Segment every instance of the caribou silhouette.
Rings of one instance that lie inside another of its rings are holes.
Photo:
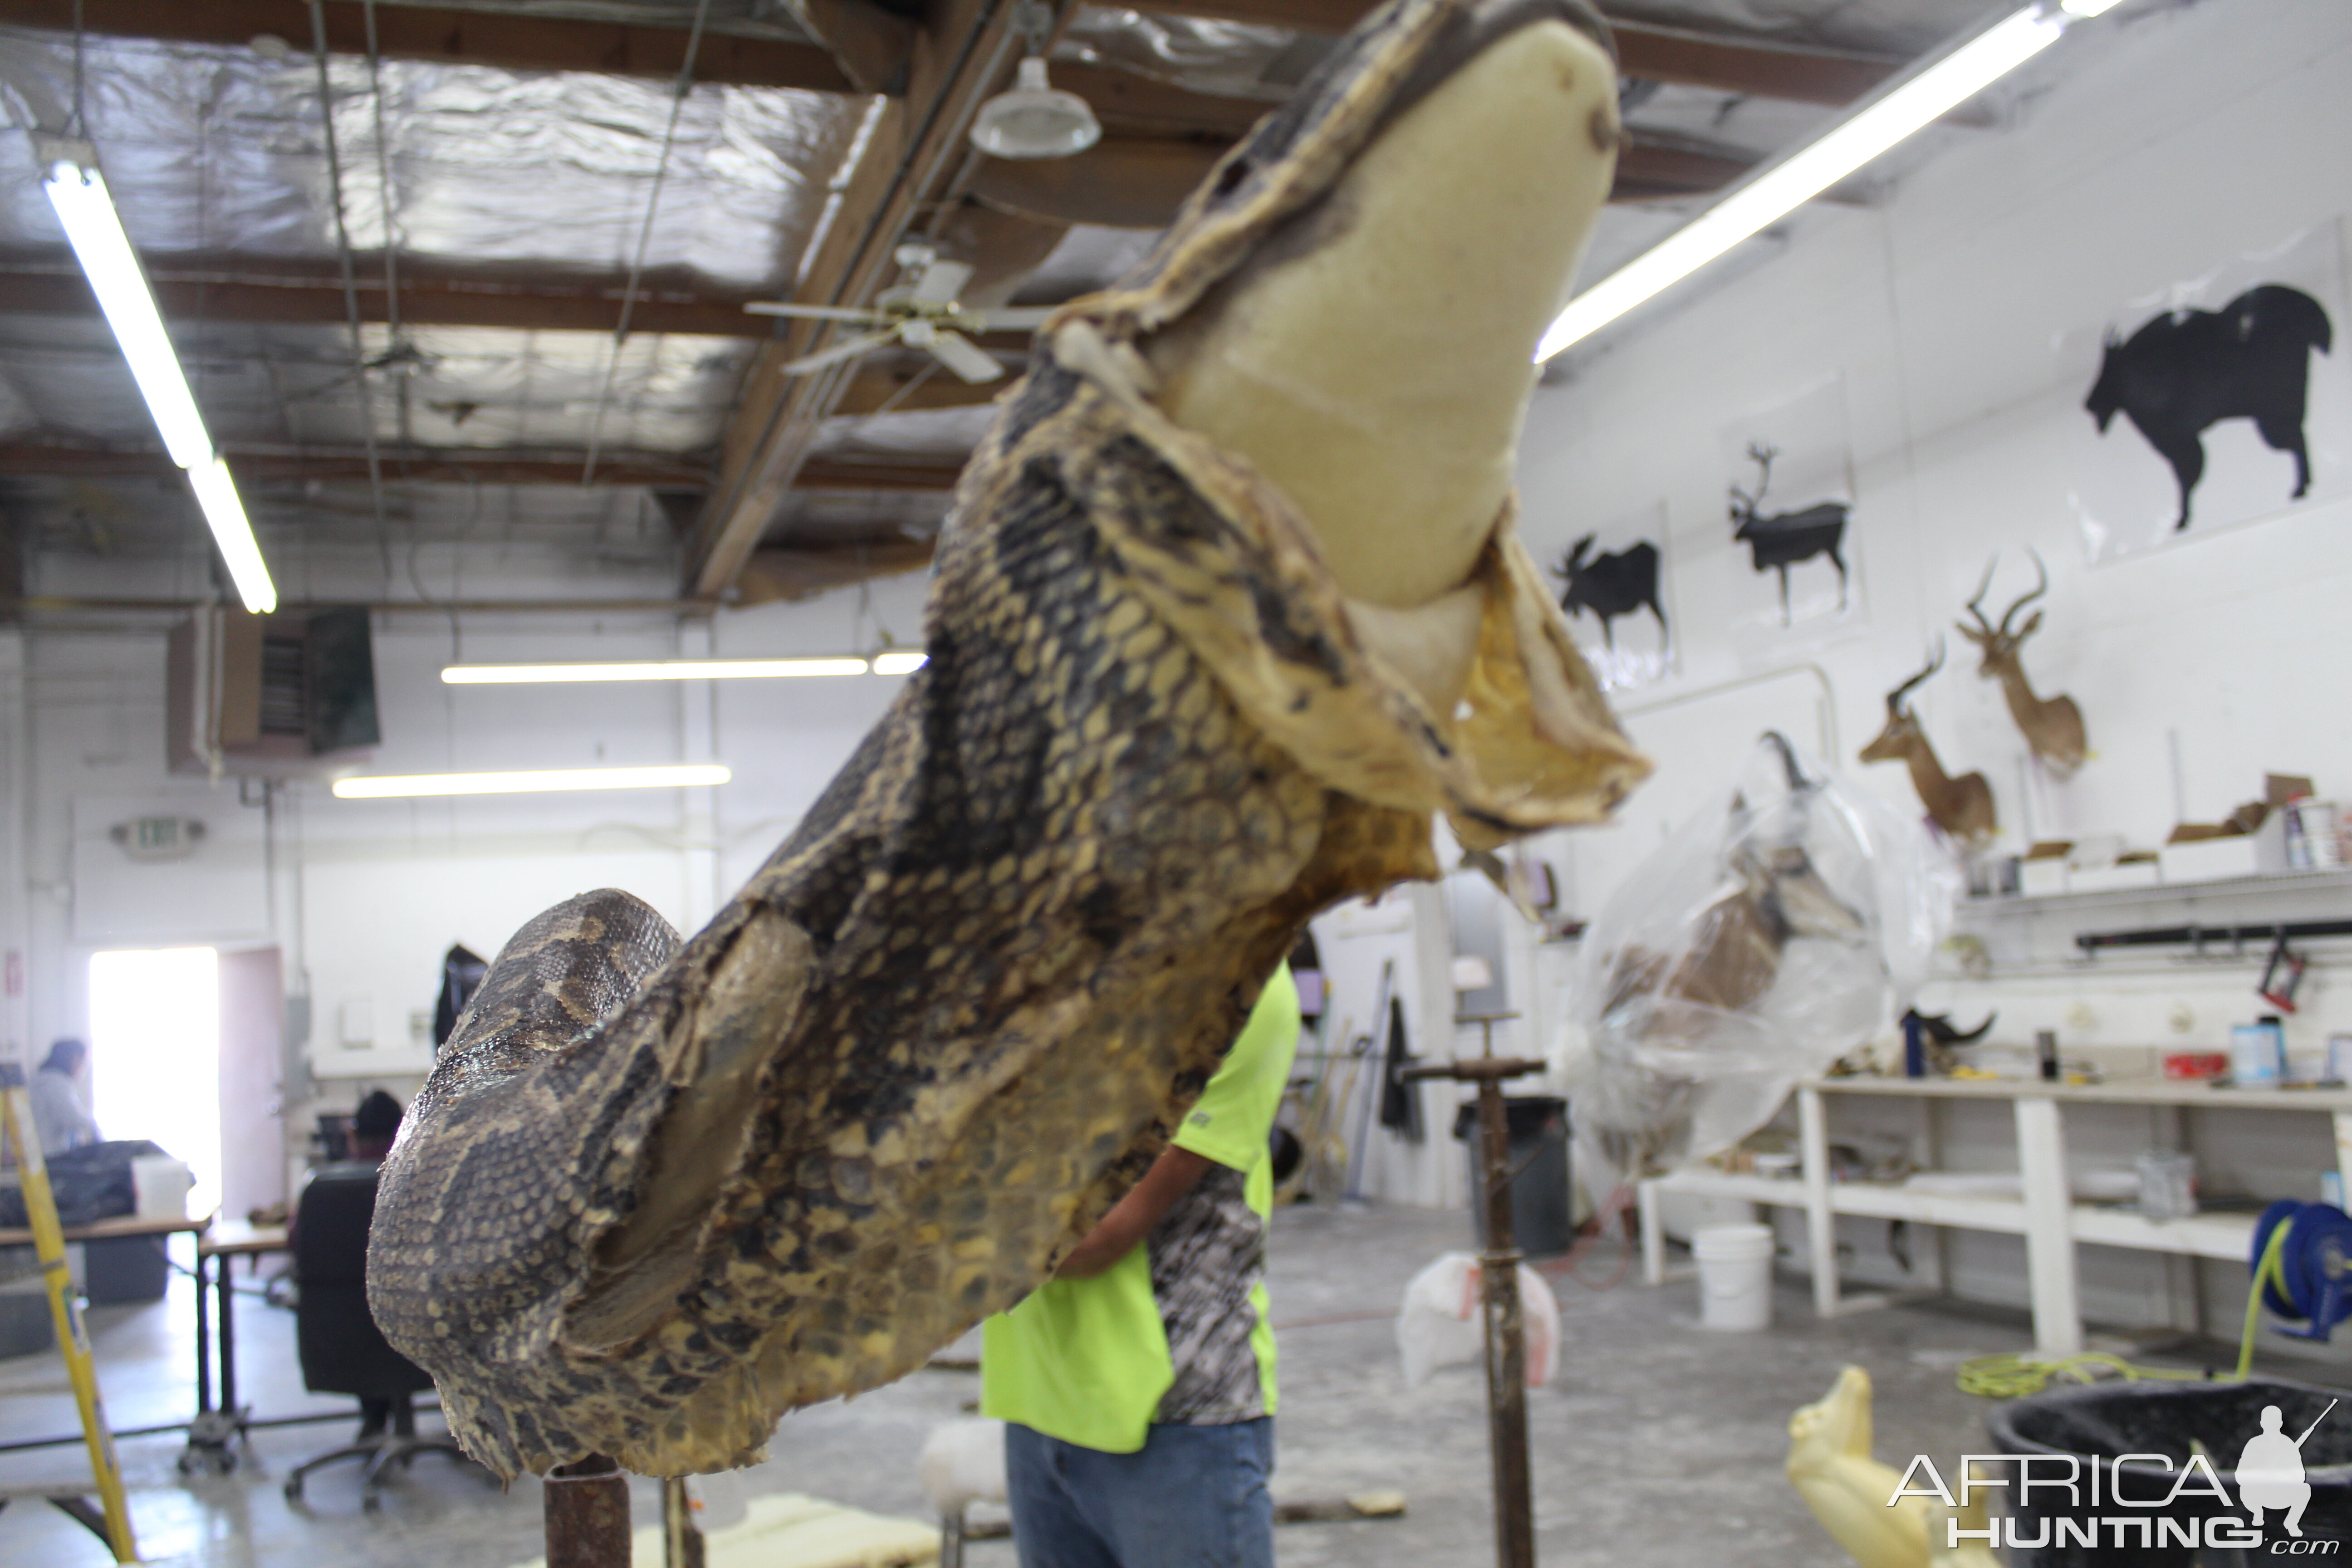
[[[1731,485],[1729,518],[1735,525],[1734,539],[1749,544],[1754,572],[1778,571],[1783,626],[1790,625],[1789,566],[1825,554],[1837,570],[1840,585],[1840,613],[1847,607],[1848,573],[1840,549],[1850,510],[1845,503],[1823,501],[1793,512],[1762,514],[1758,510],[1769,482],[1769,468],[1780,449],[1755,441],[1747,447],[1748,456],[1759,466],[1759,484],[1752,494]]]
[[[1608,647],[1613,650],[1613,619],[1646,606],[1657,620],[1662,641],[1668,628],[1659,595],[1659,551],[1654,543],[1643,540],[1622,551],[1586,559],[1598,536],[1588,533],[1576,541],[1553,571],[1564,584],[1560,608],[1570,616],[1588,609],[1600,619]]]
[[[2311,477],[2305,431],[2310,351],[2330,352],[2333,327],[2323,306],[2310,295],[2285,285],[2267,284],[2249,289],[2218,311],[2189,310],[2158,314],[2125,339],[2107,334],[2100,373],[2084,405],[2104,436],[2117,411],[2123,414],[2174,470],[2180,498],[2175,531],[2189,527],[2192,496],[2205,467],[2201,433],[2224,419],[2248,417],[2269,447],[2292,454],[2296,472],[2291,500],[2306,495]]]

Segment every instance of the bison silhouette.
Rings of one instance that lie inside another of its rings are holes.
[[[1553,570],[1563,584],[1562,611],[1570,616],[1588,609],[1600,619],[1608,647],[1613,649],[1613,619],[1646,606],[1657,620],[1662,640],[1668,626],[1659,598],[1659,551],[1654,544],[1644,540],[1622,551],[1587,558],[1598,536],[1588,533],[1578,540]]]
[[[2126,341],[2108,333],[2100,374],[2084,404],[2103,436],[2115,414],[2121,411],[2174,470],[2180,497],[2176,531],[2189,525],[2192,496],[2204,469],[2203,431],[2224,419],[2249,417],[2268,447],[2292,454],[2296,468],[2292,499],[2301,499],[2310,488],[2310,467],[2304,429],[2310,351],[2330,352],[2332,323],[2318,300],[2292,287],[2267,283],[2248,289],[2218,311],[2187,310],[2161,314],[2142,324]]]

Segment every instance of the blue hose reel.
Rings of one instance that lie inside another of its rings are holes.
[[[2276,1325],[2283,1334],[2325,1342],[2336,1325],[2352,1316],[2352,1217],[2336,1206],[2283,1199],[2264,1209],[2254,1232],[2251,1262],[2263,1302],[2276,1318],[2304,1321],[2303,1329]]]

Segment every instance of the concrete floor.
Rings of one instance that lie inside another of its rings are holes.
[[[1984,1405],[1952,1388],[1952,1369],[1963,1355],[2028,1348],[2023,1320],[1930,1308],[1895,1309],[1821,1324],[1800,1281],[1778,1286],[1775,1327],[1762,1335],[1720,1335],[1697,1330],[1695,1284],[1646,1289],[1632,1275],[1612,1290],[1557,1283],[1567,1331],[1559,1376],[1529,1397],[1539,1555],[1548,1568],[1791,1568],[1844,1563],[1781,1477],[1788,1414],[1823,1394],[1843,1364],[1861,1363],[1877,1383],[1877,1454],[1899,1467],[1916,1451],[1948,1458],[1981,1446]],[[1285,1526],[1276,1532],[1281,1568],[1474,1568],[1492,1562],[1483,1384],[1476,1367],[1448,1368],[1418,1390],[1402,1386],[1391,1316],[1409,1278],[1440,1251],[1470,1246],[1466,1215],[1402,1208],[1339,1211],[1297,1207],[1277,1217],[1271,1291],[1282,1356],[1277,1496],[1327,1496],[1389,1487],[1407,1493],[1410,1513],[1400,1521]],[[502,1494],[481,1472],[428,1457],[394,1486],[380,1515],[361,1512],[355,1468],[313,1477],[306,1509],[290,1508],[278,1489],[287,1468],[344,1439],[348,1427],[330,1424],[257,1432],[244,1463],[227,1478],[180,1476],[176,1434],[122,1444],[143,1559],[212,1568],[332,1565],[509,1568],[540,1554],[540,1496],[529,1477]],[[933,1424],[958,1417],[978,1391],[971,1373],[929,1369],[885,1390],[789,1416],[763,1465],[743,1475],[751,1492],[796,1490],[886,1513],[926,1516],[913,1460]],[[90,1313],[105,1395],[117,1430],[181,1419],[193,1407],[192,1300],[183,1278],[164,1303]],[[303,1394],[293,1362],[291,1314],[244,1298],[237,1321],[242,1396],[263,1416],[336,1410],[342,1402]],[[0,1363],[0,1441],[76,1430],[61,1365],[49,1355]],[[94,1568],[110,1560],[97,1540],[46,1505],[21,1501],[0,1511],[0,1563]],[[78,1447],[0,1455],[0,1489],[86,1476]],[[971,1568],[1013,1568],[1009,1542],[975,1542]],[[1596,1279],[1617,1268],[1613,1247],[1583,1261]],[[651,1486],[635,1492],[640,1524],[658,1517]]]

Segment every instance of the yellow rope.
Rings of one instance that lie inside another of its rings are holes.
[[[1961,1393],[2006,1401],[2037,1394],[2055,1381],[2086,1384],[2102,1381],[2105,1372],[2122,1381],[2153,1380],[2188,1382],[2206,1381],[2208,1373],[2138,1366],[2109,1352],[2090,1352],[2053,1360],[2012,1352],[1974,1358],[1960,1364],[1956,1380]],[[2289,1225],[2283,1222],[2273,1230],[2253,1274],[2246,1310],[2239,1361],[2231,1381],[2243,1382],[2251,1373],[2264,1284],[2278,1281],[2284,1294],[2280,1258]]]

